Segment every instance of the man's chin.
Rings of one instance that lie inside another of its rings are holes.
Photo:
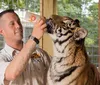
[[[23,37],[24,36],[17,36],[17,40],[18,40],[22,41]]]

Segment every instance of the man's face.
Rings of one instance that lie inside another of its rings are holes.
[[[16,15],[17,14],[11,13],[7,13],[3,15],[0,20],[0,27],[2,30],[2,34],[5,38],[6,41],[10,41],[9,40],[13,42],[14,41],[18,41],[22,40],[23,36],[23,30],[20,20]]]

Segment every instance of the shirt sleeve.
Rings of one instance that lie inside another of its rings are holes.
[[[4,85],[4,77],[5,71],[10,62],[6,62],[2,59],[0,57],[0,85]]]

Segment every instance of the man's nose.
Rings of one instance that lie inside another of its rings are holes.
[[[16,22],[16,28],[21,28],[21,24]]]

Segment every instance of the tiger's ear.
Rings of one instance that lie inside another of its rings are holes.
[[[84,39],[87,35],[88,33],[86,29],[82,28],[80,28],[80,30],[79,28],[77,32],[75,32],[74,37],[75,40],[79,40]]]
[[[75,19],[73,25],[74,23],[76,27],[80,27],[80,21],[77,19]]]

